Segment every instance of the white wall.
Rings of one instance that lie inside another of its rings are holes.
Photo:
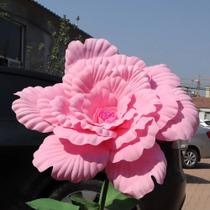
[[[199,112],[199,116],[200,120],[205,120],[206,119],[210,120],[210,109],[200,109]]]

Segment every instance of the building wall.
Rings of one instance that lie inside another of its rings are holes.
[[[210,87],[206,87],[205,93],[205,97],[210,98]]]
[[[50,54],[50,50],[52,45],[52,32],[58,29],[60,21],[60,17],[53,14],[43,7],[37,6],[37,4],[32,1],[28,0],[0,0],[0,11],[5,11],[9,14],[8,19],[12,21],[16,22],[22,25],[23,31],[23,52],[22,61],[20,67],[24,67],[28,69],[39,71],[43,71],[47,72],[49,71],[48,66]],[[82,36],[86,36],[88,34],[81,33]],[[77,33],[80,33],[80,29]]]
[[[40,12],[37,8],[31,5],[30,1],[20,0],[1,0],[0,8],[6,11],[9,15],[8,17],[10,21],[16,22],[22,25],[23,31],[23,51],[22,62],[21,66],[25,67],[26,69],[30,69],[44,71],[48,71],[46,68],[49,57],[51,44],[52,44],[51,35],[48,24],[49,20],[50,20],[52,24],[54,31],[56,28],[56,23],[58,26],[58,20],[57,23],[54,17],[54,19],[48,15],[44,11]]]

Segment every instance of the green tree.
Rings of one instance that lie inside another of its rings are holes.
[[[65,54],[65,50],[67,47],[70,41],[75,40],[79,40],[83,42],[82,36],[79,33],[77,29],[78,29],[76,25],[71,24],[69,19],[65,16],[62,18],[61,19],[58,31],[52,33],[53,41],[53,43],[50,56],[49,66],[49,70],[54,74],[59,75],[63,75],[64,71]]]

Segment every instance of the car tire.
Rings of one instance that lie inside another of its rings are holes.
[[[183,165],[183,167],[186,168],[195,168],[197,166],[199,159],[199,155],[197,150],[193,148],[188,148],[184,155],[183,156],[183,161],[182,159]]]

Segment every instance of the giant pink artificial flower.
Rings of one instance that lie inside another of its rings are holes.
[[[198,117],[197,112],[188,95],[179,87],[180,83],[179,78],[164,65],[158,65],[150,67],[146,67],[143,61],[135,57],[129,57],[117,53],[117,48],[104,39],[87,39],[84,44],[78,41],[71,42],[66,51],[65,75],[62,83],[49,87],[29,87],[15,94],[21,97],[15,101],[12,107],[16,114],[18,120],[28,128],[42,132],[53,132],[44,141],[34,155],[33,165],[41,172],[52,166],[52,176],[57,179],[78,182],[92,178],[99,172],[104,169],[109,179],[119,191],[139,199],[154,189],[154,184],[151,176],[155,177],[157,183],[162,184],[166,173],[166,161],[164,155],[156,141],[158,139],[164,141],[171,141],[181,139],[190,139],[196,130],[198,123]]]

